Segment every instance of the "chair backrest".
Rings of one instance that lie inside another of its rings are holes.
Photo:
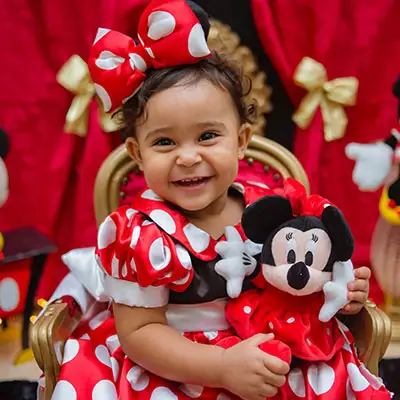
[[[254,135],[251,140],[250,145],[245,154],[247,167],[254,170],[251,180],[266,184],[270,186],[280,186],[280,182],[284,179],[291,177],[300,181],[309,191],[309,184],[307,176],[303,168],[300,163],[293,154],[282,146],[266,138]],[[97,176],[94,189],[94,202],[96,221],[99,224],[113,211],[121,204],[121,200],[127,195],[123,189],[126,184],[126,179],[144,179],[137,171],[137,165],[128,155],[124,145],[121,145],[109,155],[102,165]],[[242,163],[240,169],[246,168]],[[272,181],[267,177],[272,177]]]

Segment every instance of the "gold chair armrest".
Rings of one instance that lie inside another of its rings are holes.
[[[373,302],[369,301],[359,314],[347,317],[345,322],[354,336],[359,355],[363,360],[366,366],[371,373],[378,375],[378,366],[380,359],[382,359],[386,351],[390,341],[391,335],[391,321],[384,311],[380,310]]]
[[[32,349],[36,360],[39,366],[45,374],[45,400],[50,400],[50,399],[59,376],[64,348],[65,343],[72,333],[78,324],[81,314],[71,317],[69,313],[69,309],[67,304],[60,302],[55,302],[49,306],[45,312],[36,320],[32,327],[30,335]]]

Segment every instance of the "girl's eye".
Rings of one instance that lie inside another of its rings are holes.
[[[153,144],[156,146],[172,146],[174,144],[172,140],[167,138],[160,138]]]
[[[213,139],[217,137],[217,134],[214,132],[204,132],[201,136],[199,140],[202,141],[212,140]]]

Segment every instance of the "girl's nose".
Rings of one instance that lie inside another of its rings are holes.
[[[182,148],[179,153],[177,158],[176,163],[178,166],[191,167],[201,162],[202,161],[202,157],[196,149],[192,148]]]

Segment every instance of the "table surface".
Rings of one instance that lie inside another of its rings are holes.
[[[2,232],[4,240],[4,247],[3,249],[4,257],[0,262],[0,266],[6,264],[13,262],[31,258],[40,255],[48,254],[56,250],[55,244],[33,227],[22,227],[24,228],[19,228],[8,231]]]

